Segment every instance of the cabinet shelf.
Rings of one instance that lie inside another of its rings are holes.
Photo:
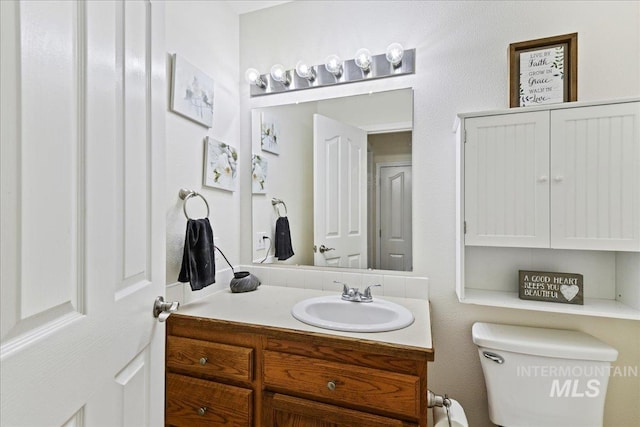
[[[584,298],[584,305],[563,304],[538,301],[520,300],[517,292],[497,291],[492,290],[472,289],[466,288],[464,298],[459,301],[463,303],[506,308],[558,313],[602,317],[636,320],[640,320],[640,310],[635,309],[616,300],[593,298]]]

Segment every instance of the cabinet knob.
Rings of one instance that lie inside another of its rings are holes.
[[[330,381],[327,383],[327,387],[330,391],[334,391],[336,388],[336,382],[334,381]]]
[[[207,363],[208,359],[207,357],[201,357],[199,361],[200,365],[204,366]]]
[[[548,181],[548,176],[544,175],[543,175],[538,178],[538,182],[543,183]]]
[[[560,182],[564,181],[564,176],[560,175],[558,175],[554,177],[554,181],[559,183]]]
[[[199,416],[204,416],[207,410],[207,408],[205,407],[200,407],[197,412]]]

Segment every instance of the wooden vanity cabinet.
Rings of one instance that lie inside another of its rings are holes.
[[[250,333],[232,329],[220,334],[220,328],[205,319],[201,319],[173,314],[167,321],[166,340],[166,356],[165,425],[170,426],[254,426],[255,400],[255,391],[258,386],[256,379],[256,349],[259,345],[259,338]]]
[[[427,363],[433,360],[433,350],[329,335],[289,330],[174,314],[167,320],[166,383],[166,424],[170,426],[193,425],[289,427],[328,427],[427,426]]]

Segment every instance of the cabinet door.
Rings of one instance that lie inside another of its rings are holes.
[[[542,111],[471,118],[465,120],[466,141],[464,151],[465,197],[464,204],[466,228],[465,245],[525,247],[549,247],[549,112]]]
[[[263,427],[408,427],[417,425],[399,420],[378,416],[362,412],[280,394],[265,393],[263,404]]]
[[[640,102],[626,103],[551,111],[551,244],[553,248],[640,251]]]

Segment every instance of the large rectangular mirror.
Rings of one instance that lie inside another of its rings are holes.
[[[252,110],[253,183],[252,212],[253,260],[257,263],[324,266],[405,271],[412,271],[412,159],[413,91],[409,89],[392,91],[256,109]]]

